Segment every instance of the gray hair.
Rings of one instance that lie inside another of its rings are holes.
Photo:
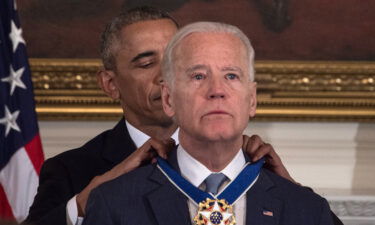
[[[252,82],[254,79],[254,50],[248,38],[240,29],[235,26],[223,23],[213,22],[196,22],[185,26],[178,31],[173,37],[167,46],[165,50],[164,56],[162,64],[162,68],[163,80],[167,82],[170,85],[172,85],[174,69],[173,63],[175,59],[173,57],[173,53],[178,44],[187,36],[193,33],[227,33],[232,34],[237,37],[242,41],[245,46],[249,61],[249,77]]]
[[[180,27],[179,26],[175,19],[170,15],[166,12],[150,6],[145,6],[141,7],[137,7],[121,13],[110,21],[107,25],[104,31],[101,36],[100,48],[100,52],[104,68],[108,70],[114,70],[116,67],[115,54],[116,46],[122,41],[120,36],[122,28],[137,22],[152,20],[165,19],[169,19],[175,23],[176,27]]]

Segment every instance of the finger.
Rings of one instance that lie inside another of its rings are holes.
[[[266,161],[265,168],[266,168],[284,178],[290,180],[290,181],[300,185],[300,184],[295,181],[291,176],[286,168],[283,164],[280,158],[280,157],[277,156],[277,160],[276,157],[272,158],[267,158]]]
[[[269,152],[267,154],[267,159],[269,162],[270,163],[274,165],[272,166],[277,166],[282,165],[281,159],[274,149],[272,145],[268,144],[265,144],[265,146],[269,148]]]
[[[272,146],[268,144],[264,144],[260,146],[259,147],[259,148],[254,151],[251,156],[251,158],[253,162],[257,161],[261,158],[266,157],[264,158],[272,157],[272,155],[270,155],[271,149],[272,151]]]
[[[114,167],[111,171],[112,171],[117,174],[121,174],[125,172],[128,172],[138,167],[151,159],[154,155],[150,150],[151,148],[151,144],[147,140],[141,147],[137,149],[120,163]]]
[[[283,165],[281,159],[278,154],[277,154],[271,144],[265,144],[264,147],[269,149],[263,151],[268,151],[265,156],[266,161],[266,165],[270,168],[279,168],[283,167]]]
[[[257,135],[251,135],[253,136],[249,137],[247,144],[244,149],[247,154],[251,157],[253,157],[253,155],[258,148],[262,145],[263,145],[263,142],[261,138]]]
[[[176,143],[174,139],[173,138],[169,138],[169,139],[163,141],[166,147],[166,154],[167,156],[169,152],[176,148]]]
[[[151,138],[145,142],[140,148],[135,151],[136,154],[139,159],[141,159],[141,161],[148,160],[149,160],[156,155],[156,151],[155,153],[153,146],[153,141],[155,141]]]
[[[153,158],[155,158],[157,156],[157,152],[153,148],[151,139],[149,139],[148,143],[149,144],[144,146],[137,157],[140,162],[140,166],[149,164]]]
[[[242,147],[244,150],[247,149],[248,143],[250,139],[250,137],[246,135],[243,135],[243,143]]]
[[[171,147],[175,147],[176,145],[176,143],[174,139],[173,138],[170,138],[163,140],[163,142],[166,146]]]
[[[171,151],[174,147],[174,142],[173,142],[170,140],[164,141],[153,139],[149,141],[151,142],[150,143],[153,151],[154,151],[161,157],[165,159],[167,158],[167,153]]]

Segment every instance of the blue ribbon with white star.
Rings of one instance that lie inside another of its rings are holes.
[[[180,191],[198,205],[201,202],[206,200],[207,198],[212,199],[224,199],[231,205],[235,203],[242,195],[246,193],[256,180],[264,163],[264,159],[263,158],[252,164],[247,163],[237,177],[225,187],[226,188],[215,196],[209,193],[203,191],[193,185],[172,168],[167,161],[159,157],[157,159],[157,166],[173,185],[177,187]]]

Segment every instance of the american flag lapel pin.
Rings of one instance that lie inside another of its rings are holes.
[[[271,216],[272,217],[273,216],[273,212],[268,210],[263,210],[263,215],[267,216]]]

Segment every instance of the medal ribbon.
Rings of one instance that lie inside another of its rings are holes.
[[[209,193],[203,191],[193,185],[172,168],[167,161],[159,157],[157,159],[157,166],[161,171],[168,179],[174,185],[183,193],[189,198],[194,201],[197,205],[208,198],[213,200],[216,199],[224,199],[231,205],[246,192],[258,176],[260,172],[260,170],[264,163],[264,159],[263,158],[252,164],[247,163],[239,174],[219,195],[215,196]]]

